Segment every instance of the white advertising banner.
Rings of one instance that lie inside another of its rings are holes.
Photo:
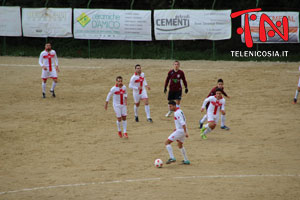
[[[21,20],[20,7],[18,7],[0,6],[0,36],[22,36],[21,25]]]
[[[196,39],[217,40],[231,39],[231,10],[154,10],[154,20],[155,28],[154,26],[155,36],[156,40],[192,40]]]
[[[22,8],[22,19],[23,35],[29,37],[72,37],[72,8]]]
[[[249,18],[249,24],[253,43],[262,43],[259,38],[260,21],[261,17],[262,14],[266,14],[269,18],[282,34],[284,33],[283,30],[283,26],[282,19],[284,16],[287,17],[288,21],[288,41],[284,41],[276,32],[270,25],[269,23],[265,22],[264,22],[266,33],[266,38],[267,40],[263,43],[299,43],[299,12],[249,12],[248,14]],[[245,26],[245,14],[241,16],[241,24],[244,29]],[[268,33],[269,30],[274,31],[275,35],[272,37],[269,36]],[[250,17],[252,14],[256,15],[256,19],[254,20],[250,19]],[[244,32],[241,36],[242,40],[242,42],[245,42],[244,36]],[[276,22],[281,21],[280,26],[276,26]]]
[[[104,9],[74,9],[73,19],[74,25],[74,38],[79,39],[92,39],[115,40],[121,40],[144,41],[152,41],[151,32],[151,11],[124,10]]]

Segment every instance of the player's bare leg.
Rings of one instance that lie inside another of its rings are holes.
[[[207,139],[207,136],[206,135],[213,130],[216,126],[215,122],[210,122],[206,124],[201,130],[201,135],[202,139]]]
[[[149,102],[148,98],[144,99],[143,100],[145,107],[146,117],[147,115],[147,121],[151,123],[153,122],[153,121],[150,115],[150,109]]]
[[[298,87],[296,91],[293,103],[294,104],[298,103],[297,102],[298,96],[300,92],[300,87]]]
[[[127,129],[127,125],[126,116],[122,116],[122,121],[123,119],[122,123],[123,121],[123,133],[125,138],[128,138]]]
[[[46,98],[45,91],[46,93],[46,85],[47,79],[42,79],[42,94],[43,98]]]

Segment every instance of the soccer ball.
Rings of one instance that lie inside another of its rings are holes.
[[[154,163],[154,164],[157,168],[161,168],[163,165],[163,161],[160,159],[156,159]]]

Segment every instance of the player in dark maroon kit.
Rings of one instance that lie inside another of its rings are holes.
[[[173,65],[174,69],[170,70],[166,79],[164,89],[164,93],[166,93],[169,82],[170,82],[169,88],[168,99],[169,101],[174,100],[176,101],[176,107],[180,108],[180,103],[182,94],[182,90],[181,81],[182,80],[185,87],[185,93],[188,93],[188,90],[187,81],[186,81],[184,72],[181,70],[179,70],[180,65],[179,61],[174,61]],[[171,115],[172,111],[168,110],[170,111],[166,114],[166,117],[169,117]]]
[[[222,79],[219,79],[217,83],[217,86],[213,88],[210,92],[207,97],[214,96],[216,95],[216,91],[219,87],[220,88],[222,93],[225,97],[230,98],[226,93],[224,90],[224,86],[223,88],[224,83]],[[225,126],[225,115],[222,115],[221,113],[221,129],[227,130],[231,129],[229,127]],[[202,128],[203,124],[207,119],[207,115],[203,115],[205,116],[199,121],[200,125],[200,129]],[[209,102],[206,106],[206,110],[208,108],[209,104]]]

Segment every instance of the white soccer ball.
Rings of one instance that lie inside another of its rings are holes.
[[[163,161],[160,159],[156,159],[154,163],[154,164],[157,168],[161,168],[163,165]]]

